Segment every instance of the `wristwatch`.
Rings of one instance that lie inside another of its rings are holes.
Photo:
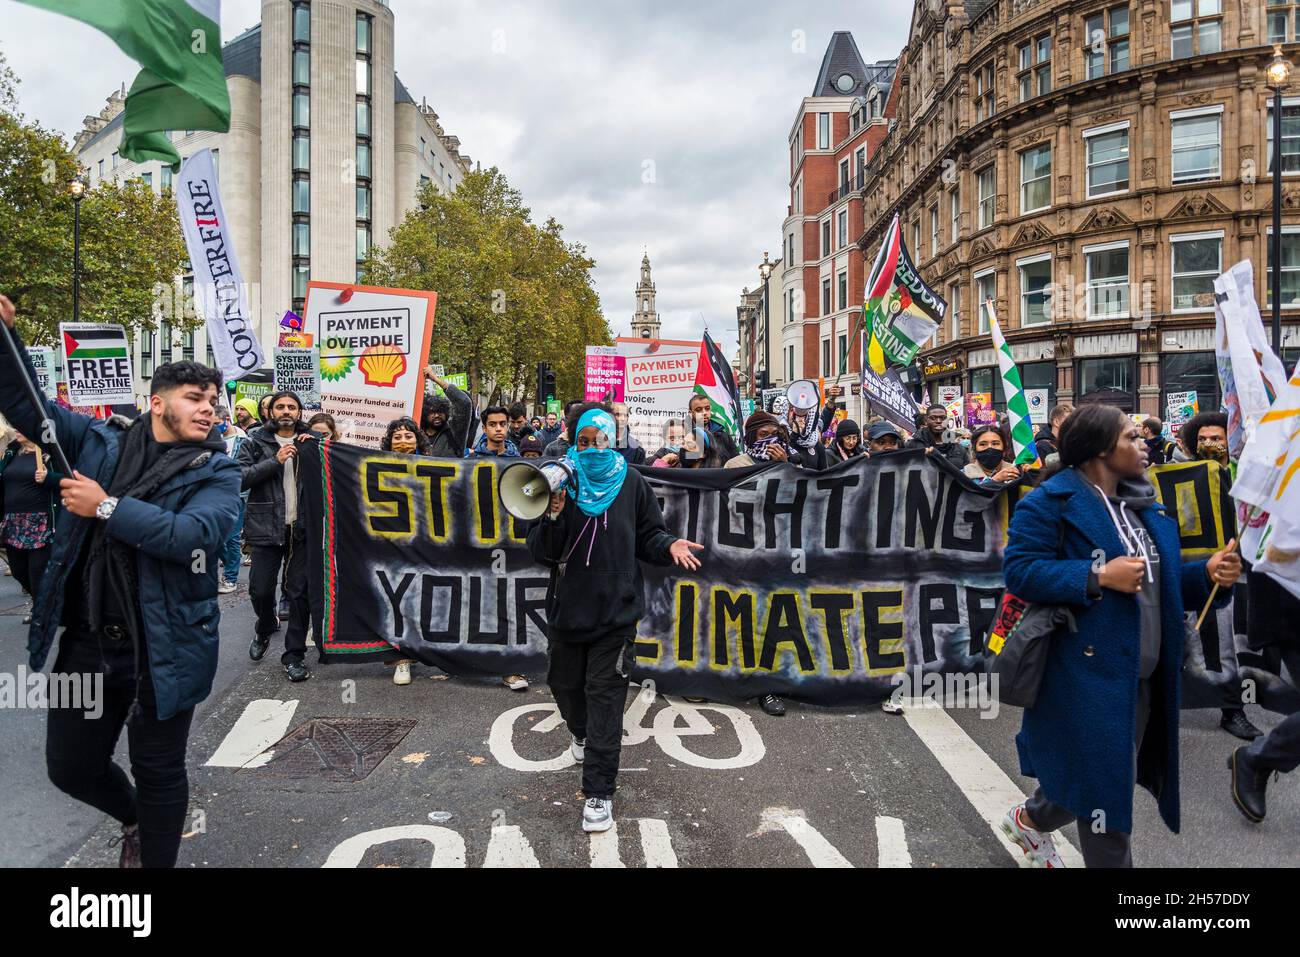
[[[107,521],[113,513],[118,503],[118,498],[110,496],[101,501],[97,507],[95,516],[99,519]]]

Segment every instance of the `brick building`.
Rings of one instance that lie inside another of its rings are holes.
[[[856,240],[862,235],[864,171],[869,159],[885,135],[894,104],[894,60],[867,65],[849,32],[836,32],[828,45],[811,95],[800,101],[788,138],[790,161],[790,201],[783,227],[783,247],[778,269],[766,284],[771,320],[771,384],[778,387],[797,379],[825,377],[828,384],[842,385],[850,415],[860,415],[861,396],[850,396],[851,385],[857,382],[858,350],[850,340],[861,310],[865,278],[863,257]]]
[[[990,296],[1028,388],[1048,388],[1053,401],[1106,401],[1136,412],[1163,414],[1167,392],[1196,389],[1203,409],[1219,407],[1213,352],[1212,279],[1243,258],[1254,262],[1260,308],[1268,316],[1266,281],[1271,211],[1271,93],[1263,80],[1274,42],[1294,43],[1296,4],[1223,4],[1218,0],[940,0],[917,3],[897,76],[897,123],[868,162],[863,185],[867,226],[858,241],[863,258],[873,256],[895,211],[901,213],[910,250],[925,280],[948,299],[951,317],[922,356],[927,382],[1002,396],[981,301]],[[1300,353],[1300,189],[1299,181],[1283,191],[1283,347],[1289,363]],[[1283,177],[1300,172],[1300,96],[1284,101]]]

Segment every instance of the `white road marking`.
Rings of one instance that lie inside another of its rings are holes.
[[[608,831],[591,833],[589,846],[590,864],[591,868],[625,868],[625,864],[621,860],[619,853],[616,821]]]
[[[815,868],[849,868],[854,867],[835,847],[808,822],[802,812],[783,808],[766,808],[761,815],[762,822],[755,835],[766,833],[779,827],[789,834],[804,851]]]
[[[1011,779],[940,706],[917,699],[907,702],[904,713],[906,721],[986,822],[999,841],[1022,868],[1028,866],[1028,861],[1020,849],[1003,834],[1000,823],[1007,811],[1027,799]],[[1067,867],[1083,867],[1082,856],[1060,830],[1053,835],[1060,855]]]
[[[427,841],[434,846],[430,867],[439,868],[466,868],[465,844],[462,837],[453,829],[429,825],[407,825],[382,828],[363,832],[345,840],[335,847],[322,866],[330,868],[354,868],[359,866],[367,849],[394,841],[411,839]]]
[[[256,699],[248,703],[243,712],[204,766],[239,768],[253,768],[263,766],[274,755],[266,750],[273,744],[283,738],[289,727],[299,702],[295,700]]]
[[[641,818],[638,822],[646,868],[678,868],[678,861],[672,846],[666,820]]]
[[[540,864],[529,842],[519,827],[515,825],[492,826],[486,857],[483,866],[487,868],[540,868]]]
[[[878,868],[911,868],[912,860],[906,839],[903,820],[894,817],[877,816],[875,820],[878,851]]]

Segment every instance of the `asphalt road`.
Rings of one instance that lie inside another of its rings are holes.
[[[179,866],[477,866],[1015,867],[1019,858],[996,834],[993,822],[1034,783],[1018,775],[1013,742],[1020,712],[1008,707],[991,719],[976,709],[910,707],[904,716],[887,716],[876,707],[832,710],[791,703],[785,718],[769,718],[755,707],[699,706],[630,689],[615,833],[593,838],[580,832],[579,770],[564,757],[568,739],[539,676],[529,691],[518,694],[494,683],[456,679],[417,665],[413,684],[397,688],[383,665],[320,665],[309,682],[291,686],[279,668],[276,642],[260,665],[246,658],[252,618],[243,589],[223,599],[221,662],[213,693],[198,709],[191,739],[191,814]],[[1300,781],[1292,775],[1270,785],[1268,821],[1252,826],[1230,804],[1224,759],[1237,741],[1217,728],[1218,711],[1184,712],[1182,739],[1183,833],[1169,834],[1145,791],[1136,797],[1134,857],[1137,867],[1300,866]],[[0,866],[113,866],[115,823],[57,792],[44,777],[44,712],[0,710]],[[0,580],[0,670],[12,673],[25,662],[24,600],[11,578]],[[1263,728],[1279,718],[1252,706],[1247,713]]]

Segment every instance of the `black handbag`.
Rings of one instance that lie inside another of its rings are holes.
[[[1031,709],[1036,703],[1043,676],[1052,635],[1060,628],[1068,627],[1072,633],[1077,630],[1073,615],[1066,606],[1028,602],[1005,590],[999,610],[985,642],[989,655],[986,659],[986,670],[991,679],[993,697],[1001,703]]]

